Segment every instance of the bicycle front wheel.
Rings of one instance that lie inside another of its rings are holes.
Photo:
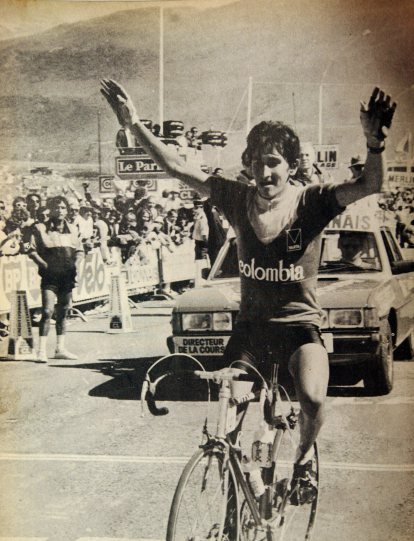
[[[166,541],[204,541],[208,540],[221,541],[239,541],[239,502],[237,482],[233,469],[228,459],[224,467],[224,455],[222,450],[217,446],[204,449],[201,449],[193,455],[184,470],[177,486],[170,512]]]

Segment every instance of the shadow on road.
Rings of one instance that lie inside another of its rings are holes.
[[[160,357],[144,357],[142,358],[112,359],[101,359],[99,363],[90,363],[71,365],[70,368],[85,369],[99,372],[112,378],[90,390],[88,395],[96,397],[102,397],[119,400],[141,400],[141,388],[148,370]],[[157,385],[155,397],[157,401],[203,401],[208,399],[208,386],[206,382],[194,379],[188,371],[200,368],[191,362],[178,356],[164,360],[151,370],[150,377],[152,383],[165,374],[172,374],[160,380]],[[211,388],[212,399],[217,399],[217,390]],[[52,365],[58,367],[60,365]]]
[[[93,370],[111,378],[88,392],[90,396],[108,398],[118,400],[141,400],[141,388],[148,370],[160,357],[143,357],[141,358],[111,359],[101,359],[100,362],[69,365],[54,364],[50,366],[56,367]],[[150,373],[151,383],[160,378],[154,398],[158,401],[205,401],[208,397],[208,383],[193,378],[192,374],[187,372],[200,368],[193,363],[188,358],[177,356],[166,359],[155,366]],[[362,386],[343,386],[334,384],[328,387],[328,397],[365,397],[370,395]],[[286,371],[279,370],[279,383],[285,387],[291,399],[295,401],[295,392],[292,379]],[[211,400],[217,400],[218,386],[210,384]],[[219,368],[206,366],[206,369],[213,370]],[[168,373],[167,377],[161,377]]]

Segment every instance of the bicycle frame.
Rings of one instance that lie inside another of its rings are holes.
[[[236,477],[242,489],[251,511],[257,526],[261,526],[262,522],[255,500],[248,485],[244,474],[242,470],[240,462],[237,458],[235,448],[226,436],[227,418],[229,407],[232,407],[236,408],[236,404],[232,406],[229,405],[231,395],[229,383],[223,378],[221,385],[219,395],[219,411],[216,435],[215,438],[226,443],[224,449],[226,449],[229,454],[229,458],[234,469]]]
[[[267,518],[271,518],[271,509],[275,479],[275,464],[277,455],[282,437],[286,430],[290,430],[293,420],[289,420],[284,414],[273,420],[277,422],[272,448],[271,462],[272,466],[265,471],[271,470],[271,478],[264,479],[267,485],[264,493],[260,497],[258,505],[247,481],[237,454],[240,449],[233,444],[227,436],[230,431],[228,425],[228,416],[230,408],[236,408],[237,404],[252,402],[258,395],[254,393],[250,393],[244,397],[232,398],[228,380],[235,380],[233,374],[220,374],[221,381],[218,405],[219,409],[216,433],[213,439],[209,438],[206,446],[219,442],[222,447],[224,456],[230,460],[238,482],[243,492],[256,526],[264,529],[270,527]],[[272,383],[276,399],[272,405],[272,414],[274,414],[277,404],[281,399],[278,383],[275,379]],[[202,379],[214,379],[210,372],[195,372]],[[248,376],[243,378],[244,381],[248,380]],[[230,405],[231,399],[234,404]],[[224,503],[226,498],[223,498]]]

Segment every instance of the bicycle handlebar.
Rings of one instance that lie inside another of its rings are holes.
[[[148,408],[151,414],[155,416],[160,416],[167,415],[169,412],[169,408],[165,407],[158,408],[155,401],[154,394],[150,391],[148,390],[145,396]]]
[[[195,370],[194,372],[194,376],[199,379],[205,379],[212,380],[217,383],[219,383],[224,380],[229,381],[235,381],[256,382],[263,383],[263,379],[258,375],[254,374],[242,373],[237,374],[233,373],[228,373],[220,371],[216,371],[212,372]]]
[[[219,371],[210,372],[198,370],[194,371],[184,370],[179,373],[191,373],[196,379],[211,380],[218,384],[225,380],[228,381],[243,381],[263,384],[263,379],[259,376],[255,374],[241,373],[237,374],[229,372]],[[158,408],[155,399],[155,393],[157,385],[162,379],[169,376],[176,375],[176,372],[168,372],[152,383],[148,379],[144,381],[141,393],[141,404],[143,404],[144,400],[147,402],[148,409],[153,416],[163,416],[169,414],[169,409],[165,407]]]

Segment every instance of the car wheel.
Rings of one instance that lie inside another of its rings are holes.
[[[409,335],[400,345],[394,352],[394,359],[399,360],[410,361],[414,360],[414,330],[412,330]]]
[[[393,387],[393,351],[392,332],[390,324],[388,320],[385,320],[380,327],[380,350],[378,355],[368,364],[367,373],[364,379],[364,386],[372,395],[385,395],[390,393]]]

